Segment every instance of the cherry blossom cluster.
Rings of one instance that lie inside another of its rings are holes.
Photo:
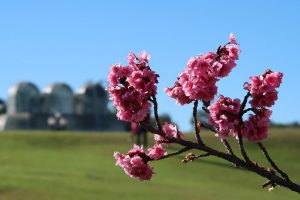
[[[269,107],[273,105],[277,99],[278,93],[276,89],[279,87],[282,81],[283,74],[279,72],[272,72],[271,70],[267,70],[263,75],[250,77],[252,81],[251,83],[246,82],[243,87],[248,91],[252,98],[249,103],[251,104],[254,115],[252,113],[247,120],[242,123],[241,132],[241,136],[251,141],[259,142],[260,141],[267,138],[268,134],[268,128],[270,124],[270,118],[272,111],[265,107]],[[240,120],[238,116],[240,109],[240,99],[235,99],[233,100],[228,97],[225,97],[221,95],[217,101],[208,107],[209,113],[209,123],[216,127],[217,131],[216,136],[224,139],[228,138],[230,131],[238,139],[238,129],[236,128]]]
[[[259,76],[254,76],[250,77],[251,83],[246,82],[244,85],[244,89],[248,90],[252,98],[249,103],[253,109],[254,113],[250,115],[248,120],[243,123],[241,131],[243,137],[247,138],[249,141],[253,141],[258,142],[262,140],[267,138],[268,134],[268,129],[270,125],[270,118],[272,111],[266,108],[273,106],[278,97],[278,91],[276,90],[280,85],[282,81],[283,74],[280,72],[273,72],[269,69]]]
[[[268,129],[270,125],[270,118],[272,111],[271,111],[267,109],[259,109],[254,112],[256,112],[254,116],[253,114],[250,115],[248,120],[244,122],[241,129],[242,135],[242,136],[246,138],[250,141],[258,142],[262,140],[267,138],[268,134]],[[235,132],[237,135],[237,131],[235,128]]]
[[[239,112],[241,104],[239,99],[230,99],[229,97],[225,97],[221,94],[218,99],[215,103],[208,107],[209,113],[210,113],[209,117],[209,121],[213,126],[217,128],[217,131],[216,136],[220,137],[220,138],[224,139],[228,138],[230,131],[232,131],[238,123],[238,119],[234,116],[237,116]]]
[[[283,74],[279,72],[273,72],[269,70],[259,76],[250,76],[251,82],[244,83],[244,89],[248,92],[243,101],[237,98],[234,99],[220,95],[214,103],[213,101],[217,93],[217,82],[222,78],[228,76],[231,71],[236,65],[240,53],[239,46],[234,35],[230,34],[228,43],[218,48],[216,52],[210,52],[190,58],[183,72],[178,76],[177,80],[172,88],[166,88],[165,91],[169,97],[176,99],[176,103],[180,105],[188,104],[194,101],[193,116],[197,144],[183,139],[183,135],[175,125],[166,122],[161,126],[157,109],[156,95],[158,79],[159,75],[152,71],[149,65],[150,56],[143,50],[137,57],[134,53],[129,53],[128,58],[128,65],[124,66],[117,64],[111,66],[108,79],[109,83],[107,90],[112,101],[117,111],[117,117],[121,120],[131,122],[136,122],[140,125],[147,127],[151,124],[145,119],[149,117],[151,104],[154,104],[154,114],[157,128],[148,128],[154,135],[154,146],[146,150],[141,147],[136,145],[125,154],[119,152],[115,152],[116,165],[121,167],[128,176],[141,180],[150,180],[154,173],[153,168],[149,165],[149,161],[163,159],[176,154],[172,153],[168,154],[165,148],[174,141],[179,144],[185,146],[178,154],[186,151],[190,149],[197,149],[208,153],[204,155],[214,155],[231,161],[239,158],[234,155],[230,146],[226,139],[232,134],[237,140],[243,157],[246,163],[245,168],[254,167],[258,167],[258,165],[249,165],[250,160],[247,155],[243,147],[243,139],[260,143],[260,141],[267,138],[271,112],[270,107],[273,106],[278,96],[277,88],[281,85]],[[228,154],[223,154],[209,149],[201,139],[200,129],[203,126],[210,129],[221,139],[227,150]],[[209,115],[208,124],[201,123],[197,118],[197,112],[199,100],[203,103],[203,110]],[[193,160],[200,157],[193,154],[189,154],[185,161]],[[235,164],[241,165],[243,161],[238,160]],[[249,108],[246,107],[248,102],[250,104]],[[270,177],[269,174],[265,177]]]
[[[208,52],[207,54],[201,54],[197,56],[190,58],[185,69],[179,76],[177,80],[172,88],[166,88],[165,90],[168,95],[176,100],[177,104],[183,105],[191,102],[195,100],[199,100],[208,101],[212,100],[217,92],[217,88],[216,84],[219,79],[228,75],[231,71],[236,65],[236,60],[238,60],[240,51],[234,35],[230,33],[230,41],[225,45],[219,47],[216,53],[212,52]]]
[[[125,170],[124,171],[128,176],[137,178],[141,180],[150,180],[152,176],[153,172],[153,168],[148,165],[148,157],[142,148],[136,145],[125,155],[115,151],[114,156],[116,160],[116,165],[121,167]]]
[[[112,65],[109,74],[108,78],[109,84],[106,90],[109,92],[110,98],[113,102],[113,104],[117,110],[117,116],[120,120],[127,121],[132,121],[136,122],[143,121],[149,114],[151,105],[148,100],[152,96],[156,95],[157,86],[156,88],[158,75],[153,71],[151,69],[148,62],[151,57],[143,50],[137,57],[134,53],[129,53],[128,58],[128,66],[121,66],[120,64],[116,64]]]
[[[183,136],[183,134],[177,129],[176,125],[168,124],[170,123],[165,122],[165,123],[162,128],[165,135],[163,136],[155,134],[154,135],[154,139],[157,144],[162,144],[171,143],[168,140],[168,139],[173,138],[182,138]]]
[[[148,163],[148,161],[153,160],[157,160],[167,155],[167,153],[163,145],[169,144],[168,139],[173,138],[178,138],[182,137],[182,132],[178,131],[176,126],[168,123],[164,123],[163,130],[164,136],[158,135],[154,135],[155,145],[146,151],[144,151],[142,147],[136,145],[126,154],[122,154],[119,152],[114,152],[114,156],[116,160],[116,165],[122,167],[125,173],[132,178],[136,178],[140,180],[150,180],[153,174],[153,169]]]
[[[271,70],[267,70],[265,73],[259,76],[254,76],[250,77],[250,78],[252,82],[250,83],[246,82],[244,85],[244,89],[248,90],[252,97],[252,101],[251,99],[250,103],[253,108],[260,107],[269,107],[273,106],[278,97],[278,93],[276,90],[280,85],[282,80],[283,74],[279,72],[272,72]]]

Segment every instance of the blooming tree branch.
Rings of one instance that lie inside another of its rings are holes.
[[[203,144],[203,142],[200,135],[200,125],[202,124],[198,124],[197,113],[198,104],[198,100],[196,100],[195,102],[194,100],[193,113],[194,126],[196,138],[199,144]]]
[[[149,165],[150,161],[161,160],[193,150],[198,150],[205,153],[197,156],[193,153],[188,153],[183,160],[184,163],[208,156],[214,156],[232,163],[235,167],[244,168],[268,179],[261,187],[270,187],[283,186],[300,194],[300,185],[293,182],[289,177],[273,160],[261,142],[268,137],[268,128],[270,124],[270,117],[272,112],[270,109],[274,104],[278,97],[277,89],[281,84],[283,73],[266,70],[262,75],[250,77],[251,82],[244,83],[244,88],[247,92],[242,102],[239,98],[234,99],[221,95],[214,101],[217,91],[217,82],[228,75],[236,65],[240,51],[234,35],[230,34],[229,42],[218,48],[216,52],[210,52],[193,57],[188,61],[187,65],[172,87],[164,89],[168,96],[175,99],[177,104],[182,105],[193,103],[193,116],[196,142],[185,140],[183,135],[178,129],[176,125],[165,122],[161,124],[158,113],[158,105],[156,97],[157,84],[159,75],[152,70],[149,65],[150,56],[144,50],[137,56],[130,52],[128,56],[128,65],[122,67],[120,64],[112,65],[109,75],[109,83],[107,90],[113,103],[117,110],[117,117],[122,121],[135,122],[153,134],[155,143],[152,147],[146,150],[136,145],[125,154],[115,152],[116,165],[122,167],[125,173],[131,177],[141,180],[151,180],[153,173],[153,168]],[[256,142],[262,152],[272,168],[265,167],[251,160],[248,155],[244,146],[245,141]],[[225,147],[226,152],[220,151],[206,145],[201,137],[201,127],[211,130]],[[198,102],[203,102],[202,109],[209,115],[208,124],[197,119]],[[236,155],[227,139],[231,136],[236,138],[242,158]],[[168,154],[165,146],[177,144],[183,147],[179,150]],[[152,104],[154,112],[156,127],[150,125],[148,118]],[[245,117],[249,111],[253,112]],[[246,108],[248,103],[251,108]]]
[[[290,179],[288,175],[282,170],[278,167],[276,163],[272,160],[268,152],[261,142],[259,142],[257,143],[259,147],[268,161],[275,170],[284,178],[289,181],[290,181]]]
[[[159,130],[160,130],[162,129],[158,113],[158,104],[156,98],[156,96],[153,96],[153,100],[152,102],[154,106],[154,111],[155,111],[154,113],[156,125]]]
[[[192,149],[189,147],[185,147],[177,151],[163,156],[155,160],[160,160],[164,159],[177,155],[181,154],[190,150]],[[156,159],[151,159],[154,160]]]

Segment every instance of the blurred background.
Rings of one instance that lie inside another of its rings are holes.
[[[127,150],[131,144],[128,134],[117,134],[131,129],[128,125],[117,120],[106,92],[107,76],[111,64],[118,63],[126,65],[128,52],[138,53],[145,49],[151,56],[150,64],[152,69],[159,74],[158,96],[159,112],[164,118],[175,122],[184,133],[192,130],[191,118],[192,106],[177,106],[174,99],[168,98],[164,91],[164,87],[171,87],[185,66],[190,57],[210,51],[216,51],[217,47],[228,42],[228,37],[231,32],[235,34],[241,50],[240,59],[230,75],[218,82],[218,93],[235,98],[242,98],[246,93],[242,85],[253,75],[262,74],[267,68],[284,73],[283,82],[279,90],[279,98],[273,107],[271,137],[269,145],[278,159],[285,162],[288,171],[300,180],[297,170],[300,166],[299,155],[299,139],[300,107],[297,99],[300,99],[299,87],[300,61],[298,57],[300,42],[300,2],[295,0],[284,1],[195,1],[138,1],[134,0],[114,1],[84,1],[80,0],[72,1],[26,1],[0,1],[0,66],[1,72],[0,97],[0,147],[0,199],[115,199],[119,198],[138,199],[183,199],[232,199],[256,197],[266,199],[295,198],[285,190],[270,194],[258,187],[264,180],[243,172],[231,172],[230,165],[210,158],[201,164],[185,166],[180,165],[180,158],[156,164],[157,174],[153,181],[142,184],[125,176],[121,170],[114,167],[112,155],[114,149]],[[232,185],[227,185],[227,180],[242,192],[231,194]],[[214,135],[204,132],[204,136],[209,141],[214,141]],[[293,155],[277,150],[279,144],[281,149],[288,149]],[[260,153],[253,150],[253,156],[260,160]],[[255,148],[248,143],[250,151]],[[102,134],[83,134],[92,132]]]

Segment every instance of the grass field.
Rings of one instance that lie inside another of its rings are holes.
[[[299,199],[299,195],[284,188],[276,188],[274,192],[269,192],[259,187],[265,180],[250,172],[232,168],[230,164],[218,159],[208,157],[188,164],[181,164],[182,155],[158,162],[152,162],[156,173],[151,181],[141,182],[127,177],[119,167],[115,167],[112,155],[114,150],[126,152],[130,147],[127,134],[113,133],[99,133],[41,132],[2,132],[0,136],[0,200],[112,200],[116,199],[129,200],[152,200],[156,199],[171,200],[232,200],[238,199],[248,200],[259,199],[268,200]],[[277,129],[271,131],[271,137],[266,143],[270,153],[280,166],[288,172],[294,181],[300,183],[300,129]],[[264,159],[254,145],[246,145],[252,158],[260,161]],[[203,133],[206,142],[218,148],[223,149],[211,134]]]

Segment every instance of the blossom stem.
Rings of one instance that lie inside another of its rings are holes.
[[[235,155],[229,143],[226,139],[221,139],[221,141],[224,146],[229,154],[235,156]],[[205,123],[201,123],[201,126],[210,130],[215,133],[217,133],[217,132],[214,127],[210,125]],[[236,166],[234,163],[232,164],[235,166]]]
[[[241,105],[239,113],[239,116],[241,116],[245,113],[243,113],[246,105],[249,97],[251,96],[250,92],[248,92],[245,96]]]
[[[258,109],[254,108],[247,108],[249,109],[245,109],[242,114],[246,114],[247,112],[252,111],[254,112]]]
[[[198,143],[203,145],[203,140],[201,139],[200,132],[200,127],[198,125],[197,111],[198,105],[198,100],[196,100],[195,102],[194,100],[193,113],[194,126],[196,138]]]
[[[279,168],[276,164],[271,158],[268,152],[262,143],[258,142],[257,144],[263,153],[263,154],[274,169],[284,178],[288,181],[290,181],[290,179],[288,175]]]
[[[234,155],[231,155],[227,153],[221,152],[205,145],[201,145],[197,143],[189,141],[184,140],[179,138],[169,138],[170,142],[176,143],[190,149],[194,149],[203,151],[209,153],[210,155],[215,156],[235,164],[237,166],[246,169],[255,173],[269,180],[278,185],[280,185],[300,194],[300,185],[297,184],[291,181],[289,181],[273,173],[272,173],[265,168],[255,164],[251,162],[245,162],[247,161],[241,159]],[[141,122],[141,125],[150,132],[154,134],[157,134],[163,136],[164,134],[163,132],[155,128],[144,122]]]
[[[241,130],[242,121],[240,119],[240,121],[237,127],[238,137],[238,142],[239,148],[242,154],[242,155],[246,162],[250,162],[251,164],[251,161],[246,152],[244,146],[242,137]]]
[[[158,114],[158,107],[157,100],[155,95],[153,95],[152,98],[153,98],[152,102],[154,106],[154,114],[156,125],[158,129],[158,130],[162,130],[161,124],[160,121]]]
[[[235,155],[229,143],[226,139],[221,139],[221,141],[224,145],[226,148],[228,153],[231,155],[235,156]]]
[[[195,159],[202,158],[203,157],[207,157],[211,155],[210,153],[204,153],[206,154],[201,154],[195,157]]]
[[[166,155],[161,157],[161,158],[155,160],[160,160],[168,158],[173,156],[178,155],[187,151],[191,150],[191,148],[189,147],[185,147],[177,151]],[[154,160],[153,158],[152,160]]]
[[[239,122],[237,126],[238,138],[238,142],[239,148],[246,162],[251,162],[250,158],[248,156],[245,150],[243,142],[241,129],[243,122],[242,115],[243,117],[243,112],[247,103],[248,99],[251,95],[249,91],[245,96],[242,103],[239,111],[238,118]]]

